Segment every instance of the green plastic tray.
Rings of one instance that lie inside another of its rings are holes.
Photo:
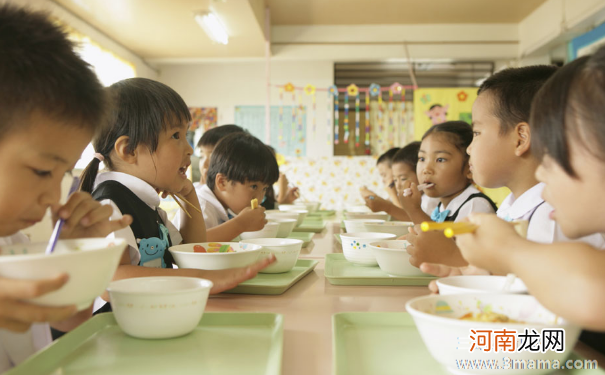
[[[283,315],[264,313],[205,313],[198,326],[192,333],[178,338],[155,340],[146,340],[134,338],[127,335],[119,328],[112,313],[98,314],[81,326],[69,333],[4,375],[103,375],[110,374],[147,375],[152,374],[156,375],[243,374],[281,374],[283,343]]]
[[[340,234],[334,234],[334,237],[339,244],[342,244],[342,240],[340,236]]]
[[[333,375],[403,375],[407,374],[440,375],[450,375],[450,373],[433,358],[424,344],[411,316],[407,313],[373,313],[362,312],[358,313],[341,313],[333,315],[332,319],[333,339]],[[560,370],[551,375],[605,375],[604,370]],[[583,359],[574,353],[569,359]]]
[[[319,210],[308,214],[308,218],[310,216],[314,216],[329,217],[333,216],[337,213],[336,212],[335,210]]]
[[[361,286],[427,286],[431,281],[437,277],[427,276],[395,277],[387,274],[381,270],[378,266],[370,267],[356,265],[347,261],[343,254],[327,254],[326,258],[324,275],[332,285]]]
[[[301,225],[295,228],[294,228],[293,232],[308,232],[319,233],[323,231],[326,227],[326,222],[322,220],[309,220],[305,219]]]
[[[293,232],[287,237],[289,238],[302,240],[303,242],[302,248],[303,247],[304,248],[308,246],[312,240],[314,233],[310,232]]]
[[[223,293],[242,294],[269,295],[277,295],[282,294],[314,269],[319,262],[316,260],[306,260],[298,259],[294,268],[290,271],[286,273],[272,274],[265,274],[259,273],[255,278],[246,281],[240,284],[235,288]]]

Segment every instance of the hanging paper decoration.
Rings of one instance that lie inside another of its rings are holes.
[[[283,94],[284,90],[280,86],[279,91],[279,116],[278,120],[279,128],[279,133],[278,138],[281,146],[283,142]]]
[[[349,121],[348,117],[349,111],[349,91],[348,88],[345,92],[344,111],[344,133],[345,131],[344,138],[344,143],[348,145],[349,135]]]
[[[372,83],[369,87],[369,94],[373,97],[375,97],[381,94],[381,89],[380,85],[376,84],[377,83]]]
[[[296,95],[296,94],[293,88],[291,92],[292,94],[292,108],[291,113],[292,117],[291,126],[291,140],[295,140],[296,138],[296,132],[297,116]],[[288,91],[288,87],[284,90]],[[291,84],[286,85],[287,86]]]
[[[347,93],[352,96],[355,96],[355,146],[359,148],[360,126],[360,115],[359,111],[360,103],[359,92],[359,88],[354,84],[352,84],[347,87]]]
[[[298,97],[298,116],[297,120],[298,126],[298,138],[301,143],[304,142],[303,126],[302,121],[304,112],[304,108],[302,104],[302,93],[299,92]]]
[[[393,92],[392,88],[389,88],[389,92],[388,113],[388,128],[387,130],[389,135],[388,138],[389,146],[392,147],[394,143],[393,141],[393,137],[390,135],[393,135],[394,131],[393,114],[394,109],[393,98]]]
[[[287,92],[294,92],[295,88],[295,87],[292,83],[288,83],[284,86],[284,90]]]
[[[378,97],[378,114],[377,118],[378,128],[381,130],[377,133],[378,135],[377,140],[381,143],[382,123],[382,95],[381,86],[375,83],[372,83],[369,88],[369,95],[366,99],[366,152],[368,155],[370,151],[369,142],[369,131],[370,127],[369,120],[369,107],[370,97]]]
[[[328,88],[328,93],[329,93],[328,97],[333,96],[334,100],[334,144],[339,144],[339,105],[338,98],[339,94],[338,91],[337,86],[333,85]]]
[[[305,94],[311,96],[312,102],[312,127],[313,137],[315,140],[316,132],[316,98],[315,94],[316,90],[315,86],[309,84],[304,87],[304,90]]]
[[[365,147],[365,152],[368,156],[370,153],[370,98],[371,92],[369,91],[370,92],[366,92],[365,97],[365,143],[364,141]]]

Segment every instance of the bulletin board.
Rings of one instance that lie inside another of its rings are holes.
[[[306,138],[307,132],[306,121],[307,121],[305,109],[297,106],[271,106],[270,113],[270,134],[271,146],[275,148],[277,153],[286,156],[306,156]],[[253,135],[263,141],[265,140],[265,106],[236,106],[234,120],[236,124],[246,129]],[[282,112],[280,116],[280,108]]]
[[[472,106],[477,96],[477,87],[469,88],[441,88],[417,89],[414,94],[414,124],[415,128],[414,132],[416,140],[420,140],[422,136],[431,126],[448,121],[465,121],[471,124],[471,118]]]

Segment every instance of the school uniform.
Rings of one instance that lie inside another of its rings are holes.
[[[220,225],[226,222],[235,216],[232,211],[225,209],[211,189],[206,184],[194,183],[194,187],[199,201],[201,210],[203,214],[206,227],[207,230]],[[176,228],[180,228],[181,224],[180,220],[182,208],[179,211],[173,221]]]
[[[428,215],[432,215],[431,214],[438,205],[440,201],[439,200],[438,198],[432,198],[430,197],[425,194],[423,194],[421,198],[421,207],[422,211]]]
[[[486,195],[482,193],[472,185],[469,185],[461,194],[456,197],[445,207],[440,201],[431,214],[431,220],[438,222],[459,222],[468,216],[472,213],[495,213],[497,208],[494,202]]]
[[[182,243],[182,236],[174,225],[168,220],[166,212],[159,207],[160,201],[159,195],[153,187],[144,181],[134,176],[118,172],[106,172],[98,175],[95,184],[92,195],[94,199],[113,208],[112,220],[120,220],[125,213],[133,216],[133,223],[129,226],[110,234],[107,238],[123,238],[127,241],[131,264],[145,267],[158,268],[173,268],[173,259],[167,248]],[[94,308],[95,312],[106,302],[97,297]]]
[[[542,192],[545,186],[543,183],[539,183],[525,192],[516,199],[512,193],[505,198],[497,212],[497,216],[507,221],[520,220],[528,220],[529,222],[527,233],[527,239],[539,243],[568,242],[585,242],[596,248],[601,249],[605,249],[605,237],[601,233],[594,234],[573,240],[566,237],[557,223],[548,216],[555,209],[542,198]]]
[[[36,352],[42,349],[52,342],[50,327],[48,323],[38,323],[32,325],[28,331],[21,333],[14,332],[4,329],[0,329],[0,374],[19,364]],[[0,247],[20,243],[29,243],[29,237],[19,232],[11,236],[0,237]]]

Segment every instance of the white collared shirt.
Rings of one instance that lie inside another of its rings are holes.
[[[33,324],[28,331],[21,333],[14,332],[3,329],[0,329],[0,374],[19,364],[36,352],[50,344],[52,340],[49,324],[45,323]],[[29,238],[21,232],[17,232],[16,234],[5,237],[0,237],[0,247],[14,244],[25,243],[30,243]]]
[[[429,197],[425,194],[422,194],[421,201],[421,208],[423,212],[430,216],[439,203],[440,202],[438,198],[433,198]]]
[[[474,198],[465,204],[466,201],[471,195],[480,193],[481,192],[472,185],[469,185],[462,193],[453,199],[445,208],[441,204],[440,211],[441,213],[445,210],[451,210],[448,216],[452,216],[460,208],[458,215],[455,220],[455,222],[459,222],[468,216],[472,213],[494,213],[494,210],[491,204],[484,198],[480,197]]]
[[[605,249],[605,238],[602,234],[598,233],[573,240],[566,237],[557,223],[549,217],[554,208],[542,199],[542,192],[545,186],[543,183],[538,183],[516,199],[512,193],[507,196],[497,212],[497,216],[507,221],[518,220],[530,220],[527,233],[527,239],[539,243],[568,242],[585,242],[596,248],[601,249]]]
[[[148,205],[152,209],[157,211],[164,224],[168,229],[172,245],[179,245],[182,241],[182,236],[175,226],[168,220],[166,212],[159,207],[160,201],[159,195],[153,187],[146,182],[134,176],[119,172],[105,172],[98,175],[95,181],[95,188],[101,183],[107,181],[116,181],[123,185],[133,192],[136,196]],[[138,265],[140,260],[140,254],[137,242],[131,227],[129,227],[116,231],[109,235],[108,238],[125,238],[129,246],[129,253],[132,265]],[[109,199],[101,201],[101,203],[111,205],[113,209],[113,213],[110,219],[115,220],[121,219],[123,215],[115,203]]]
[[[210,188],[205,183],[204,185],[198,182],[193,184],[197,195],[204,218],[205,224],[207,230],[220,225],[229,220],[228,212],[220,202]],[[176,215],[173,222],[176,228],[180,228],[181,208]]]

